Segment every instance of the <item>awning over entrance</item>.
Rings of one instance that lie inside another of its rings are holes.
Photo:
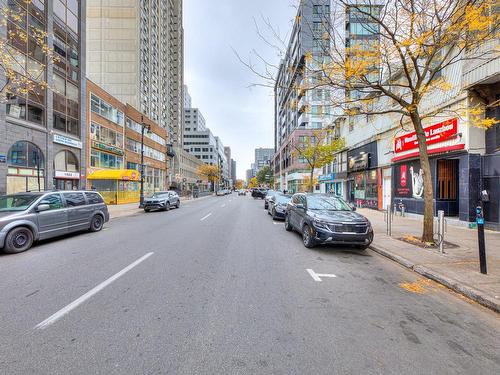
[[[135,181],[139,181],[140,177],[140,173],[136,170],[126,169],[111,169],[107,170],[97,170],[88,175],[86,179],[93,180],[114,180]]]

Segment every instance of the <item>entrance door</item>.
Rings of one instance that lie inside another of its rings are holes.
[[[69,190],[78,189],[78,180],[74,179],[55,179],[55,188],[58,190]]]
[[[355,189],[354,180],[348,180],[347,183],[347,198],[350,203],[354,203],[355,199],[354,193]]]
[[[391,183],[391,176],[384,176],[383,181],[383,209],[384,209],[388,208],[386,207],[391,204],[391,192],[392,188]]]

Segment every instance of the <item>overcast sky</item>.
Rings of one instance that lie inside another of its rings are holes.
[[[232,49],[236,49],[242,57],[248,59],[253,48],[265,56],[268,61],[277,63],[279,59],[275,51],[267,45],[257,34],[254,19],[261,25],[261,30],[269,36],[261,17],[268,18],[278,29],[285,38],[290,31],[295,11],[290,0],[184,0],[185,62],[185,80],[193,100],[193,106],[200,109],[213,133],[221,138],[223,145],[231,147],[232,157],[237,163],[237,177],[244,179],[246,171],[254,160],[254,149],[260,147],[273,147],[273,101],[272,90],[266,88],[249,86],[260,81],[257,77],[239,62]]]

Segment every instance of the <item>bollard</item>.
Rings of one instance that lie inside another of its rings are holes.
[[[401,216],[404,217],[405,217],[405,206],[403,205],[401,205]]]
[[[438,229],[439,243],[439,247],[440,253],[444,253],[443,247],[444,243],[444,212],[443,210],[439,210],[438,213]]]
[[[389,204],[387,207],[387,222],[386,233],[388,236],[392,236],[392,220],[391,207]]]

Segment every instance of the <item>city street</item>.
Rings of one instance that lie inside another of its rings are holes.
[[[179,209],[114,219],[99,233],[87,233],[45,242],[22,254],[0,256],[0,317],[0,373],[7,374],[487,374],[500,372],[500,322],[496,314],[430,282],[371,251],[329,247],[305,249],[298,234],[285,232],[282,222],[273,222],[263,209],[263,201],[233,195],[189,201]]]

